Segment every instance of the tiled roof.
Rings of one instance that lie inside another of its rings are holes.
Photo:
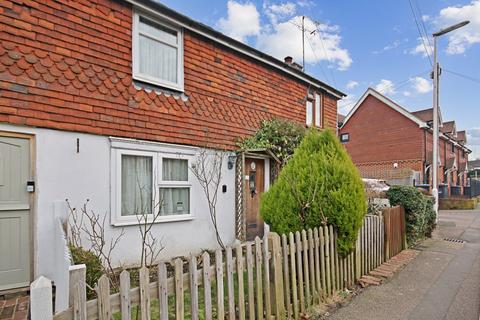
[[[462,142],[460,143],[465,143],[467,142],[466,137],[466,131],[464,130],[460,131],[458,131],[457,134],[457,141]]]
[[[455,121],[447,121],[449,122],[444,122],[442,128],[441,127],[441,132],[446,133],[453,133],[455,125]]]
[[[434,109],[430,108],[428,109],[427,109],[411,112],[413,115],[425,122],[428,122],[433,120],[433,110]]]

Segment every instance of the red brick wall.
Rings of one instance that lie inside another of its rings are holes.
[[[199,145],[208,145],[234,148],[237,138],[253,134],[262,119],[281,117],[305,123],[305,99],[307,87],[304,83],[191,33],[186,31],[184,35],[184,76],[186,101],[171,96],[134,88],[132,83],[131,64],[131,34],[132,8],[121,1],[101,0],[54,1],[50,0],[5,0],[0,3],[0,122],[166,142]],[[324,95],[324,126],[336,127],[336,101],[331,95]]]
[[[423,130],[415,123],[389,107],[373,96],[369,96],[364,100],[363,105],[359,107],[353,116],[341,129],[339,133],[349,133],[349,142],[345,143],[345,146],[355,164],[360,167],[385,163],[391,164],[393,169],[393,162],[402,163],[423,161]]]

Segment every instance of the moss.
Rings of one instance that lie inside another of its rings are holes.
[[[439,208],[442,210],[468,210],[475,209],[475,208],[477,204],[477,200],[475,199],[440,199],[439,202]]]

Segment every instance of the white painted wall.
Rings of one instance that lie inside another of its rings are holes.
[[[59,256],[55,251],[55,218],[67,216],[67,211],[64,204],[67,198],[73,206],[81,206],[86,199],[90,199],[90,210],[107,215],[107,236],[115,236],[121,232],[121,228],[110,225],[111,187],[111,145],[109,137],[45,129],[0,124],[0,130],[31,134],[35,135],[36,147],[35,157],[36,177],[36,192],[34,236],[35,253],[34,262],[35,278],[42,275],[56,281],[55,258]],[[157,223],[152,230],[158,238],[162,238],[165,248],[161,255],[162,259],[199,252],[203,249],[212,249],[217,247],[206,200],[202,189],[194,178],[191,191],[192,195],[191,206],[195,208],[195,219],[186,221]],[[227,170],[227,157],[224,158],[222,184],[227,185],[227,192],[218,194],[218,218],[221,235],[227,245],[235,241],[235,169]],[[140,234],[136,225],[124,227],[126,232],[113,255],[116,265],[138,264],[140,257]],[[79,141],[79,151],[77,154],[77,137]]]

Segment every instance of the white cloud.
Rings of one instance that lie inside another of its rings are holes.
[[[229,0],[227,5],[228,9],[226,18],[221,18],[218,22],[219,29],[227,35],[237,40],[245,42],[247,36],[254,36],[260,34],[260,16],[255,5],[251,3],[246,3],[242,4],[233,0]]]
[[[296,7],[295,3],[289,2],[285,2],[287,3],[276,4],[272,4],[270,5],[266,3],[264,3],[264,9],[265,13],[269,18],[272,23],[272,24],[276,24],[280,18],[281,19],[289,18],[294,15],[296,11]]]
[[[405,91],[404,90],[403,95],[407,97],[411,96],[411,92],[409,91]]]
[[[422,19],[423,22],[426,22],[431,20],[431,17],[428,15],[422,15],[421,19]]]
[[[347,115],[354,106],[356,102],[356,96],[353,94],[348,94],[347,97],[344,98],[338,101],[338,113],[345,115]]]
[[[426,40],[425,38],[423,42],[421,37],[417,39],[418,43],[417,46],[407,52],[413,55],[421,54],[424,57],[428,57],[428,53],[429,54],[433,53],[433,45],[431,45],[432,41],[428,42],[427,38]]]
[[[349,81],[348,82],[346,86],[347,89],[352,89],[358,86],[360,84],[356,81],[351,80]]]
[[[428,93],[428,92],[432,91],[432,83],[426,79],[421,77],[413,77],[415,78],[411,78],[410,81],[412,84],[413,90],[414,88],[416,92],[422,94]]]
[[[442,9],[439,14],[435,19],[435,25],[439,28],[441,28],[455,24],[465,20],[469,20],[470,24],[449,34],[448,38],[449,42],[446,52],[449,54],[462,54],[472,45],[480,42],[480,0],[473,0],[471,3],[463,6],[453,6]]]
[[[339,34],[339,27],[327,24],[316,23],[307,17],[304,22],[306,30],[319,30],[312,34],[307,31],[305,42],[305,62],[313,64],[323,61],[327,61],[340,70],[346,70],[351,65],[352,61],[348,51],[340,46],[341,38]],[[272,25],[271,28],[260,34],[257,39],[257,47],[261,50],[266,52],[282,60],[286,56],[292,56],[296,62],[302,63],[302,33],[299,27],[302,22],[302,16],[296,16],[286,21],[277,23]]]
[[[383,47],[382,49],[373,51],[373,54],[378,54],[398,48],[401,42],[399,40],[395,40],[394,42]]]
[[[467,143],[468,147],[472,150],[472,154],[469,157],[470,160],[476,159],[480,159],[480,127],[473,127],[475,128],[468,129],[466,130],[467,136]]]
[[[386,79],[382,79],[375,87],[375,90],[385,95],[392,95],[396,93],[396,91],[394,83],[390,80]]]

